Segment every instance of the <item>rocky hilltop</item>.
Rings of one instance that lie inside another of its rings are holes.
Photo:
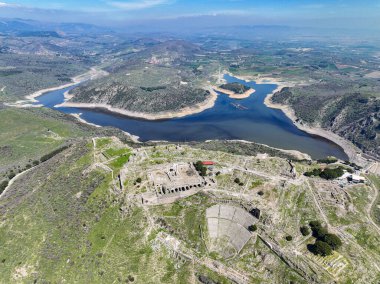
[[[380,140],[379,136],[380,128],[379,122],[380,114],[380,102],[376,94],[380,93],[380,87],[374,82],[369,79],[367,83],[361,83],[347,82],[344,84],[325,83],[316,85],[302,86],[291,88],[284,88],[279,92],[275,93],[272,98],[273,103],[288,104],[294,109],[296,115],[302,123],[319,126],[332,131],[351,141],[369,155],[375,157],[380,157]]]
[[[140,43],[143,47],[130,58],[128,56],[106,70],[110,72],[109,76],[83,84],[71,91],[69,103],[87,103],[108,105],[114,108],[123,109],[127,111],[153,114],[159,112],[173,112],[202,103],[210,97],[210,93],[206,88],[206,80],[209,75],[208,70],[194,66],[194,58],[203,53],[202,49],[196,45],[182,41],[168,41],[163,43],[157,42]]]

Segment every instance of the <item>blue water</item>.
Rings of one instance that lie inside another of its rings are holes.
[[[229,82],[238,82],[253,88],[257,91],[247,99],[239,100],[232,99],[223,94],[219,95],[214,107],[199,113],[180,118],[156,121],[141,120],[105,112],[101,110],[95,110],[76,108],[56,108],[60,111],[67,113],[82,113],[81,117],[88,122],[103,126],[113,126],[140,137],[140,141],[157,140],[163,140],[179,142],[212,140],[217,139],[235,139],[252,141],[283,149],[298,150],[309,154],[316,159],[332,156],[346,160],[347,156],[341,147],[326,139],[306,133],[298,129],[288,117],[280,110],[268,108],[264,104],[264,100],[267,94],[271,93],[277,86],[272,84],[257,84],[253,82],[248,83],[225,74],[225,79]],[[65,92],[73,87],[47,93],[37,98],[39,104],[52,108],[56,105],[63,102]],[[248,109],[239,109],[231,104],[236,103]]]

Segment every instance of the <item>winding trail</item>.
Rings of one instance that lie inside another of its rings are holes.
[[[380,228],[372,218],[372,214],[375,204],[378,200],[379,196],[379,191],[376,186],[375,187],[372,183],[371,187],[375,192],[375,196],[372,200],[370,204],[367,209],[368,218],[371,223],[376,229],[379,235],[380,235]]]
[[[0,199],[4,196],[9,189],[17,179],[26,173],[30,171],[39,165],[35,165],[37,166],[34,166],[20,173],[19,173],[12,178],[9,182],[7,186],[4,190],[0,195]]]

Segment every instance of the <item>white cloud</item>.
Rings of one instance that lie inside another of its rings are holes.
[[[0,3],[0,8],[3,7],[15,7],[19,5],[9,3],[1,2]]]
[[[107,3],[112,6],[126,11],[139,10],[150,8],[160,5],[167,4],[172,1],[164,0],[144,0],[140,1],[130,1],[126,2],[120,1],[112,1]]]

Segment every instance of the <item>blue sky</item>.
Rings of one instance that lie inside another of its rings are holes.
[[[0,17],[16,17],[45,20],[47,21],[86,22],[102,24],[112,24],[134,22],[156,19],[169,19],[187,17],[187,18],[210,17],[210,21],[216,19],[228,18],[231,24],[236,23],[301,25],[329,27],[328,26],[376,29],[380,27],[380,0],[258,0],[134,0],[8,0],[0,0]]]

